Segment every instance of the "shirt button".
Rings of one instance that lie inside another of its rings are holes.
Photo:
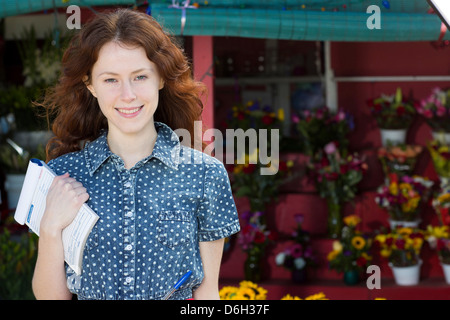
[[[133,216],[133,212],[131,211],[130,211],[126,213],[126,216],[129,217]]]
[[[123,185],[127,188],[131,187],[131,182],[128,181]]]
[[[131,246],[130,244],[126,246],[125,249],[126,250],[131,250],[132,248],[132,244]]]
[[[132,282],[133,278],[132,280],[132,277],[127,277],[126,279],[126,283],[128,283],[128,284]]]

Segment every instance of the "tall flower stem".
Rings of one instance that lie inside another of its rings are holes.
[[[343,225],[342,218],[342,207],[340,202],[336,199],[331,198],[327,198],[328,216],[327,225],[328,237],[335,239],[340,238]]]

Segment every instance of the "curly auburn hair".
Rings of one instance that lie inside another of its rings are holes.
[[[86,142],[96,140],[103,129],[107,129],[107,121],[101,111],[97,101],[88,90],[86,85],[90,83],[91,71],[98,58],[99,50],[107,43],[113,41],[129,46],[138,46],[144,48],[148,59],[156,65],[159,73],[164,82],[164,88],[160,90],[159,103],[153,119],[164,123],[174,130],[181,128],[187,129],[194,138],[194,121],[200,120],[203,108],[203,104],[200,97],[206,92],[205,86],[200,82],[194,81],[191,68],[187,58],[173,36],[167,33],[155,19],[145,13],[129,9],[119,9],[114,11],[101,13],[84,25],[78,33],[74,35],[64,53],[62,60],[62,72],[58,83],[53,87],[48,89],[46,96],[40,105],[46,108],[47,114],[54,117],[51,129],[54,134],[46,146],[46,162],[69,152],[81,150]]]

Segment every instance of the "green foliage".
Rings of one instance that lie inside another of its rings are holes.
[[[33,233],[25,232],[19,235],[12,234],[5,226],[0,231],[0,299],[9,300],[32,300],[34,297],[31,286],[31,282],[36,261],[37,255],[37,236]]]

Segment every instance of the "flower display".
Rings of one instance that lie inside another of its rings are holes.
[[[425,240],[425,234],[423,230],[416,228],[402,227],[398,227],[387,233],[379,233],[374,238],[374,245],[379,251],[381,257],[387,259],[394,267],[404,267],[419,264],[421,251]]]
[[[344,226],[342,231],[341,238],[333,242],[333,250],[328,254],[327,259],[329,263],[329,268],[335,270],[340,273],[348,271],[356,270],[360,272],[364,270],[369,264],[372,259],[370,252],[372,241],[370,237],[357,230],[357,227],[361,221],[357,215],[351,215],[344,217]]]
[[[444,225],[436,226],[428,225],[426,231],[426,239],[432,249],[437,251],[438,256],[440,261],[444,264],[450,264],[450,225]]]
[[[239,283],[239,287],[231,286],[225,286],[219,290],[219,295],[221,300],[266,300],[267,294],[267,290],[253,282],[249,281],[242,281]]]
[[[302,228],[303,216],[302,214],[295,215],[295,220],[297,224],[296,228],[291,237],[293,243],[281,252],[277,254],[276,259],[276,264],[284,267],[290,270],[299,270],[304,269],[309,266],[316,266],[316,258],[312,248],[310,244],[310,233]]]
[[[443,183],[440,188],[438,192],[435,195],[432,201],[432,205],[435,211],[438,215],[441,224],[446,225],[450,225],[450,185]]]
[[[385,176],[391,173],[404,174],[410,174],[413,172],[417,159],[418,155],[423,151],[423,147],[419,145],[413,145],[404,144],[392,146],[382,147],[378,149],[377,155],[382,165]]]
[[[243,250],[250,253],[256,251],[261,251],[272,241],[276,238],[277,234],[273,231],[268,230],[266,225],[263,220],[264,220],[264,212],[256,212],[246,211],[241,215],[241,219],[243,223],[242,229],[238,235],[238,242]]]
[[[353,117],[349,114],[342,111],[334,112],[330,111],[327,107],[322,107],[311,110],[304,110],[300,116],[294,116],[292,120],[300,134],[303,145],[303,152],[309,156],[313,156],[327,145],[327,144],[334,140],[341,153],[348,147],[348,142],[347,135],[354,127]]]
[[[263,105],[257,100],[251,100],[244,104],[237,104],[233,106],[227,118],[227,125],[231,128],[247,130],[251,128],[256,129],[279,129],[284,119],[284,113],[283,109],[274,110],[271,106]]]
[[[395,173],[389,174],[387,182],[378,188],[375,200],[378,206],[386,210],[389,214],[392,220],[399,221],[413,221],[418,219],[420,211],[420,204],[427,200],[430,188],[434,183],[427,178],[419,176],[412,176],[406,175],[400,176]]]
[[[441,177],[450,178],[450,147],[449,145],[438,140],[432,140],[427,145],[436,173]]]
[[[416,107],[417,113],[424,117],[425,120],[428,124],[433,130],[438,131],[450,132],[450,88],[444,89],[437,87],[432,90],[432,93],[424,99],[422,99]]]
[[[272,162],[266,165],[261,163],[258,158],[258,150],[255,150],[251,155],[246,154],[244,160],[232,165],[226,165],[231,177],[231,184],[235,196],[240,197],[248,197],[252,210],[264,210],[268,204],[278,197],[280,186],[284,184],[290,180],[292,171],[291,170],[294,164],[293,161],[274,160],[276,164]],[[271,164],[273,168],[277,168],[277,173],[268,175],[260,173],[262,168],[271,168]]]
[[[280,299],[283,300],[329,300],[323,292],[319,292],[319,293],[314,294],[306,297],[303,299],[297,296],[292,296],[291,294],[287,294]]]
[[[370,109],[371,113],[375,118],[378,126],[383,129],[407,129],[411,124],[416,113],[415,102],[411,99],[406,99],[402,93],[401,87],[397,89],[394,95],[387,95],[383,94],[379,97],[368,100],[367,103]]]
[[[340,203],[346,202],[351,200],[355,197],[357,190],[357,185],[362,179],[364,174],[368,168],[367,164],[356,153],[342,158],[335,142],[329,142],[323,149],[316,161],[309,164],[311,169],[312,176],[321,197],[326,198],[330,198]]]

